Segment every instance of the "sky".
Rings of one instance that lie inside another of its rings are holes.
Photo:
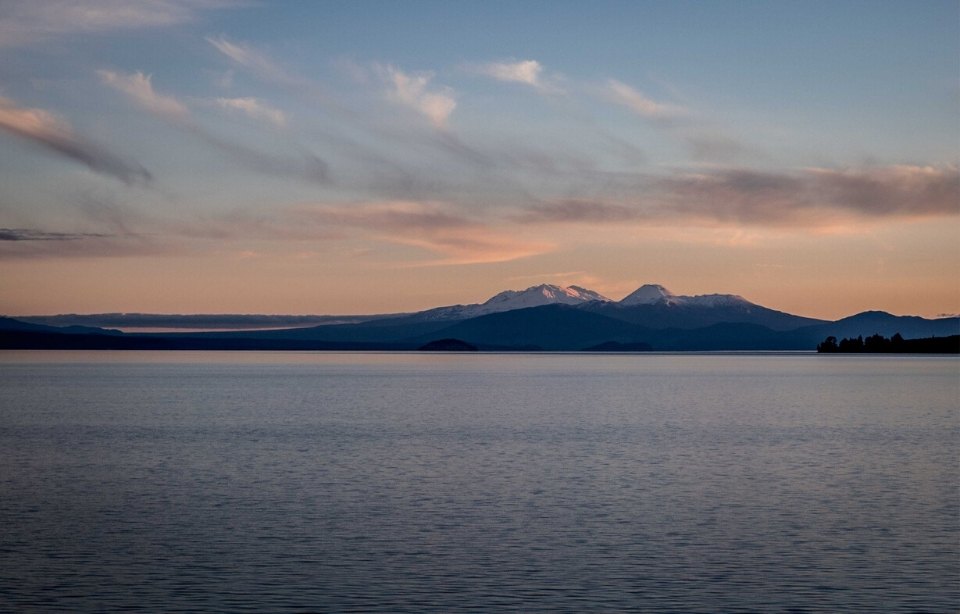
[[[831,320],[869,309],[928,316],[960,313],[960,5],[953,1],[522,1],[449,2],[190,0],[4,0],[0,5],[0,313],[11,315],[108,312],[334,314],[388,313],[483,301],[497,292],[545,283],[583,286],[618,300],[644,283],[660,283],[679,294],[733,293],[770,308]]]

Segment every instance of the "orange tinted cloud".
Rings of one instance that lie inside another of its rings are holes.
[[[129,162],[77,136],[65,121],[42,109],[22,107],[10,99],[0,96],[0,128],[22,139],[80,163],[97,172],[112,176],[128,184],[149,181],[151,177],[148,171],[134,162]]]
[[[326,228],[351,228],[372,239],[422,248],[441,257],[426,264],[464,264],[509,261],[549,251],[553,247],[544,241],[519,237],[462,215],[445,203],[433,202],[388,201],[382,202],[327,205],[304,205],[290,209],[289,216],[300,223],[316,224]]]

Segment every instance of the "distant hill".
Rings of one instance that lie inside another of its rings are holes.
[[[651,328],[699,328],[721,323],[744,323],[760,325],[775,330],[783,331],[825,323],[825,321],[798,316],[770,309],[745,301],[719,302],[712,304],[702,302],[678,303],[664,300],[652,303],[637,303],[626,305],[619,303],[595,303],[583,306],[585,310]]]
[[[822,324],[814,328],[822,341],[826,336],[845,337],[870,336],[876,333],[889,338],[898,333],[905,338],[914,338],[960,334],[960,318],[954,317],[934,319],[927,319],[915,316],[897,316],[881,311],[866,311],[834,322]]]
[[[17,316],[18,320],[22,322],[57,327],[77,326],[99,328],[134,329],[182,329],[211,330],[276,329],[322,325],[349,324],[390,317],[399,314],[383,315],[280,315],[258,314],[159,314],[137,313],[102,313],[100,314],[72,314]]]
[[[121,335],[121,331],[97,327],[76,325],[66,326],[53,326],[31,323],[12,318],[0,316],[0,331],[15,331],[41,333],[95,335]]]

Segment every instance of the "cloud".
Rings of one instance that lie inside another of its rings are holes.
[[[541,64],[535,60],[527,60],[511,63],[489,63],[481,67],[481,72],[498,80],[524,83],[535,87],[540,85],[540,74],[542,70]]]
[[[559,202],[532,206],[515,217],[516,221],[529,224],[534,223],[615,223],[637,219],[640,215],[639,210],[624,205],[582,200],[565,200]]]
[[[103,238],[111,235],[93,233],[76,233],[54,232],[43,231],[35,229],[11,228],[0,228],[0,241],[72,241],[90,238]]]
[[[65,121],[42,109],[20,107],[10,99],[0,96],[0,128],[16,136],[85,165],[93,171],[114,177],[128,184],[145,183],[151,179],[150,172],[134,162],[127,162],[115,155],[78,137]]]
[[[698,127],[693,130],[684,130],[679,133],[680,138],[689,148],[693,158],[700,161],[721,160],[729,161],[744,153],[749,152],[750,148],[739,141],[716,131]]]
[[[39,43],[54,37],[77,33],[84,34],[99,33],[117,30],[162,27],[193,21],[201,11],[242,6],[246,3],[227,0],[138,0],[134,3],[127,0],[85,0],[81,2],[74,0],[6,0],[0,7],[0,46],[13,46]]]
[[[176,253],[176,248],[168,242],[158,242],[151,237],[133,234],[124,235],[100,233],[58,232],[21,228],[2,228],[0,232],[0,260],[53,259],[65,259],[91,257],[122,257],[138,255],[152,255]]]
[[[324,109],[343,118],[359,119],[356,110],[340,104],[317,82],[289,71],[275,62],[262,52],[249,45],[232,42],[222,35],[218,37],[206,37],[207,41],[222,54],[241,67],[245,68],[263,81],[281,86],[295,93],[313,105],[322,105]]]
[[[433,73],[408,74],[393,66],[374,63],[360,64],[341,58],[334,63],[357,85],[365,88],[371,85],[385,87],[385,97],[389,102],[407,108],[424,117],[438,130],[418,130],[407,122],[399,123],[390,115],[380,113],[372,114],[369,108],[355,103],[344,104],[314,81],[288,71],[254,48],[218,37],[206,39],[219,51],[239,64],[251,70],[262,79],[283,86],[311,105],[322,105],[326,112],[324,116],[335,121],[321,134],[340,155],[348,155],[365,166],[360,169],[361,183],[372,178],[374,186],[368,181],[364,187],[393,198],[437,198],[437,193],[425,193],[418,188],[448,183],[437,180],[436,163],[427,173],[411,172],[411,161],[419,161],[429,155],[442,164],[457,162],[469,167],[489,169],[495,162],[476,148],[466,144],[449,130],[443,130],[457,104],[452,89],[432,86]],[[406,153],[402,157],[394,154],[401,147]],[[446,199],[450,194],[445,193],[438,196]]]
[[[636,193],[643,195],[633,200],[618,200],[600,197],[593,200],[566,200],[537,204],[512,217],[513,221],[524,224],[616,224],[628,222],[647,225],[681,224],[822,228],[845,224],[960,215],[960,173],[957,166],[928,167],[902,165],[875,168],[849,169],[810,168],[789,172],[775,172],[744,169],[725,169],[696,173],[676,173],[666,176],[637,176]]]
[[[957,166],[929,167],[903,165],[861,169],[839,169],[811,168],[792,173],[732,169],[703,174],[685,174],[657,181],[657,187],[662,193],[661,205],[666,211],[724,222],[759,224],[816,226],[852,219],[912,218],[955,215],[960,213],[960,175]]]
[[[416,265],[476,264],[508,261],[543,253],[552,249],[552,245],[527,238],[519,238],[457,213],[447,204],[435,202],[386,201],[366,203],[306,205],[291,208],[287,214],[301,227],[307,224],[318,224],[328,229],[332,227],[351,228],[372,239],[421,248],[440,256],[440,260],[433,260]]]
[[[466,218],[455,214],[439,203],[424,203],[408,201],[391,201],[340,205],[307,205],[293,208],[294,215],[318,223],[367,228],[390,231],[397,230],[413,230],[430,231],[469,227],[476,224]]]
[[[286,115],[280,110],[269,106],[252,97],[246,97],[244,98],[217,98],[216,101],[219,106],[225,109],[239,110],[252,118],[267,121],[277,126],[282,127],[286,126]]]
[[[429,91],[428,86],[433,77],[432,73],[407,74],[392,66],[377,66],[378,72],[390,88],[388,92],[388,98],[392,101],[417,111],[429,119],[437,128],[444,128],[450,115],[456,107],[456,101],[451,89],[446,87]]]
[[[683,106],[656,101],[640,91],[615,79],[609,79],[599,92],[602,97],[628,109],[649,121],[656,127],[683,144],[689,151],[692,158],[699,161],[722,161],[729,164],[733,160],[745,154],[757,155],[757,151],[735,138],[729,136],[717,126]]]
[[[272,74],[283,73],[274,63],[258,52],[247,46],[231,42],[222,36],[216,38],[208,37],[205,39],[219,51],[237,63],[245,67],[261,72]]]
[[[835,202],[847,209],[871,217],[879,217],[895,215],[925,216],[954,215],[960,213],[960,171],[956,165],[943,167],[899,165],[872,169],[844,169],[840,170],[816,168],[807,169],[805,173],[813,182],[818,192],[825,200]]]
[[[479,73],[501,81],[525,84],[542,91],[560,91],[555,86],[545,81],[542,77],[543,66],[536,60],[524,60],[515,62],[496,62],[479,65],[474,69]]]
[[[103,83],[120,91],[132,98],[141,106],[155,114],[178,120],[185,120],[189,115],[189,111],[184,104],[172,97],[158,94],[152,87],[152,75],[146,75],[141,72],[125,75],[107,70],[98,70],[97,73]]]
[[[236,63],[253,72],[264,79],[284,84],[302,86],[307,84],[304,80],[290,74],[262,53],[247,45],[231,42],[223,36],[219,37],[207,37],[206,40],[221,53]]]
[[[688,112],[682,107],[658,102],[648,97],[641,92],[617,80],[609,79],[604,90],[607,97],[614,102],[626,107],[641,116],[653,120],[668,120],[686,116]]]
[[[144,109],[170,122],[211,147],[220,151],[247,168],[267,174],[301,179],[320,184],[329,184],[330,173],[328,164],[318,156],[308,153],[295,157],[272,156],[218,136],[196,123],[187,107],[174,97],[156,92],[153,88],[150,76],[139,72],[127,75],[99,69],[98,74],[105,84],[123,93]],[[276,120],[277,110],[261,106],[253,99],[220,99],[226,101],[223,106],[241,109],[248,113],[265,113]]]
[[[278,156],[261,152],[222,138],[203,130],[196,132],[196,137],[203,141],[208,145],[222,152],[238,163],[251,170],[265,174],[302,180],[321,185],[329,185],[332,181],[329,164],[322,158],[309,152],[304,152],[299,155]]]
[[[750,147],[727,135],[707,121],[697,116],[685,107],[656,101],[632,87],[614,79],[609,79],[602,91],[602,95],[609,100],[629,109],[638,115],[650,121],[657,127],[682,143],[688,148],[693,159],[703,161],[722,160],[727,162],[751,151]]]
[[[438,266],[499,263],[517,260],[542,254],[556,249],[553,244],[542,241],[525,240],[484,228],[479,228],[468,231],[432,236],[400,237],[393,239],[397,242],[424,249],[441,255],[441,259],[422,263],[417,263],[412,266]]]

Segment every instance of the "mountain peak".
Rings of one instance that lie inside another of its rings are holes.
[[[676,295],[660,284],[645,284],[619,302],[620,305],[628,306],[639,305],[652,305],[661,303],[672,306],[703,307],[733,307],[746,308],[754,305],[738,295],[726,294],[709,294],[692,296]]]
[[[645,284],[630,294],[620,301],[621,306],[622,305],[652,304],[657,302],[675,297],[675,295],[662,285],[658,284]]]
[[[540,284],[520,291],[510,290],[504,291],[494,296],[482,304],[483,307],[492,308],[496,311],[536,306],[555,303],[570,304],[576,304],[595,300],[604,301],[610,300],[595,292],[577,286],[563,287],[551,284]]]
[[[456,305],[441,307],[426,311],[421,314],[429,314],[427,319],[436,320],[465,319],[495,313],[553,304],[579,305],[596,301],[605,302],[613,302],[595,291],[576,286],[563,287],[551,284],[541,284],[521,290],[507,290],[499,293],[480,304]]]

